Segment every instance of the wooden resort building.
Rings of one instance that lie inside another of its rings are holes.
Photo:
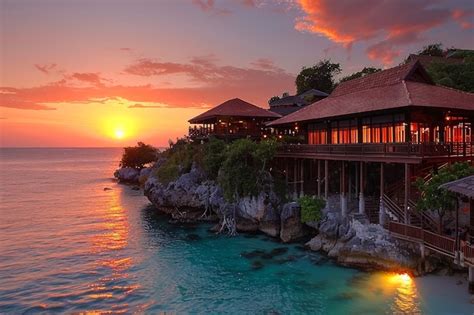
[[[320,91],[316,89],[311,89],[305,92],[295,95],[288,95],[288,93],[283,93],[282,97],[269,103],[270,111],[277,113],[283,116],[287,115],[315,102],[324,99],[329,95],[327,93]]]
[[[282,116],[281,115],[262,108],[237,98],[227,101],[189,120],[190,124],[194,125],[189,128],[189,137],[192,139],[204,140],[211,136],[223,139],[230,140],[238,138],[246,138],[259,139],[267,135],[268,129],[265,124]]]
[[[455,257],[454,239],[442,236],[436,220],[426,213],[414,210],[419,194],[412,184],[418,176],[429,180],[430,172],[457,161],[474,161],[473,131],[474,119],[474,94],[435,85],[418,60],[406,64],[342,83],[326,98],[269,123],[269,127],[275,128],[277,133],[284,133],[290,130],[304,138],[303,143],[286,145],[278,152],[276,163],[284,176],[290,190],[294,195],[313,194],[327,197],[339,195],[338,201],[343,216],[353,215],[385,226],[398,236],[408,238],[424,233],[431,249]],[[470,255],[473,255],[474,244],[470,244]]]

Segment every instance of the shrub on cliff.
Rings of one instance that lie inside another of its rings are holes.
[[[198,144],[192,144],[182,140],[178,140],[176,143],[172,144],[169,149],[163,152],[163,157],[167,160],[156,170],[155,174],[162,184],[167,184],[172,181],[176,180],[180,175],[189,172],[194,162],[201,164],[202,162],[202,147]]]
[[[138,142],[137,146],[131,147],[125,147],[123,155],[120,163],[120,167],[130,167],[136,169],[141,169],[147,164],[154,162],[156,160],[158,152],[153,146],[145,144],[142,142]]]
[[[204,148],[202,165],[208,177],[213,180],[217,178],[219,170],[223,163],[226,158],[226,144],[224,141],[211,137],[209,141]]]
[[[298,199],[298,203],[301,208],[301,222],[304,223],[314,221],[320,221],[322,216],[322,210],[326,204],[325,200],[319,197],[313,196],[304,196]]]
[[[224,196],[227,200],[232,201],[240,197],[251,196],[255,196],[259,193],[264,190],[268,176],[264,176],[269,173],[269,162],[274,156],[278,145],[276,141],[272,140],[266,140],[259,143],[246,139],[241,139],[235,141],[228,146],[225,152],[225,156],[218,174],[218,182],[223,190]]]

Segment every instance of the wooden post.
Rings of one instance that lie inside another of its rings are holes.
[[[410,192],[410,168],[408,163],[405,163],[405,186],[404,205],[404,223],[407,224],[409,223],[408,209],[408,204]]]
[[[340,194],[341,202],[341,211],[342,217],[346,217],[347,215],[347,204],[346,185],[346,178],[345,165],[345,161],[342,161],[341,168],[341,190]]]
[[[358,198],[359,192],[359,168],[356,162],[355,167],[355,197]]]
[[[304,196],[304,159],[301,159],[300,162],[300,197]]]
[[[351,197],[352,193],[351,188],[352,181],[351,170],[351,163],[349,162],[347,166],[347,200],[352,200]]]
[[[287,191],[287,198],[289,195],[289,171],[288,158],[286,158],[284,159],[285,163],[285,188]]]
[[[298,195],[297,192],[297,165],[298,161],[295,157],[294,162],[294,166],[293,183],[293,193],[294,199],[296,199]]]
[[[317,192],[318,197],[322,196],[321,195],[321,165],[320,160],[317,160]]]
[[[364,162],[361,161],[360,164],[359,181],[360,179],[359,186],[359,213],[361,214],[365,214],[365,206],[364,187]]]
[[[382,161],[380,164],[380,197],[379,216],[379,224],[383,226],[385,225],[385,209],[383,200],[384,192],[384,164]]]
[[[468,289],[470,294],[474,294],[474,266],[469,266],[468,273]]]
[[[327,201],[328,197],[329,183],[329,175],[328,164],[328,160],[325,160],[325,192],[325,198]]]

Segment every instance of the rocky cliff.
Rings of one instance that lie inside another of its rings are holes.
[[[259,231],[279,239],[284,242],[292,242],[311,235],[315,236],[306,245],[312,250],[325,252],[330,257],[336,259],[339,264],[365,269],[400,270],[410,270],[414,273],[420,273],[420,262],[418,248],[401,242],[395,239],[381,226],[367,223],[354,217],[350,216],[343,218],[340,213],[337,196],[329,199],[321,222],[312,222],[302,225],[300,209],[296,202],[282,204],[274,192],[270,189],[256,196],[240,198],[234,202],[226,201],[220,188],[215,181],[208,180],[202,171],[193,166],[190,172],[182,175],[174,181],[166,185],[162,184],[156,177],[150,176],[144,186],[144,193],[148,198],[158,209],[171,215],[175,220],[188,221],[201,220],[205,218],[219,221],[216,230],[228,229],[229,218],[233,219],[232,224],[237,231],[246,232],[255,232]]]
[[[304,226],[300,223],[298,206],[289,204],[282,207],[279,199],[273,191],[269,189],[255,196],[241,198],[233,202],[226,201],[220,188],[215,181],[207,180],[205,174],[196,167],[193,167],[190,172],[182,175],[174,182],[164,185],[155,177],[150,177],[145,184],[144,193],[155,206],[162,211],[170,213],[175,218],[186,220],[215,215],[222,222],[225,218],[233,217],[237,231],[254,232],[260,231],[273,237],[281,237],[284,242],[290,242],[304,235]]]

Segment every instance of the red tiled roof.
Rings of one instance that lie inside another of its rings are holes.
[[[227,101],[197,116],[189,120],[190,123],[199,123],[205,120],[221,116],[249,117],[276,118],[282,117],[280,115],[244,101],[238,98],[236,98]]]
[[[427,74],[418,62],[407,64],[352,80],[341,83],[329,97],[305,107],[293,113],[269,123],[268,125],[272,126],[353,114],[363,112],[367,112],[411,106],[423,106],[453,109],[474,110],[474,94],[453,89],[410,80],[416,70],[418,75],[424,78]]]

